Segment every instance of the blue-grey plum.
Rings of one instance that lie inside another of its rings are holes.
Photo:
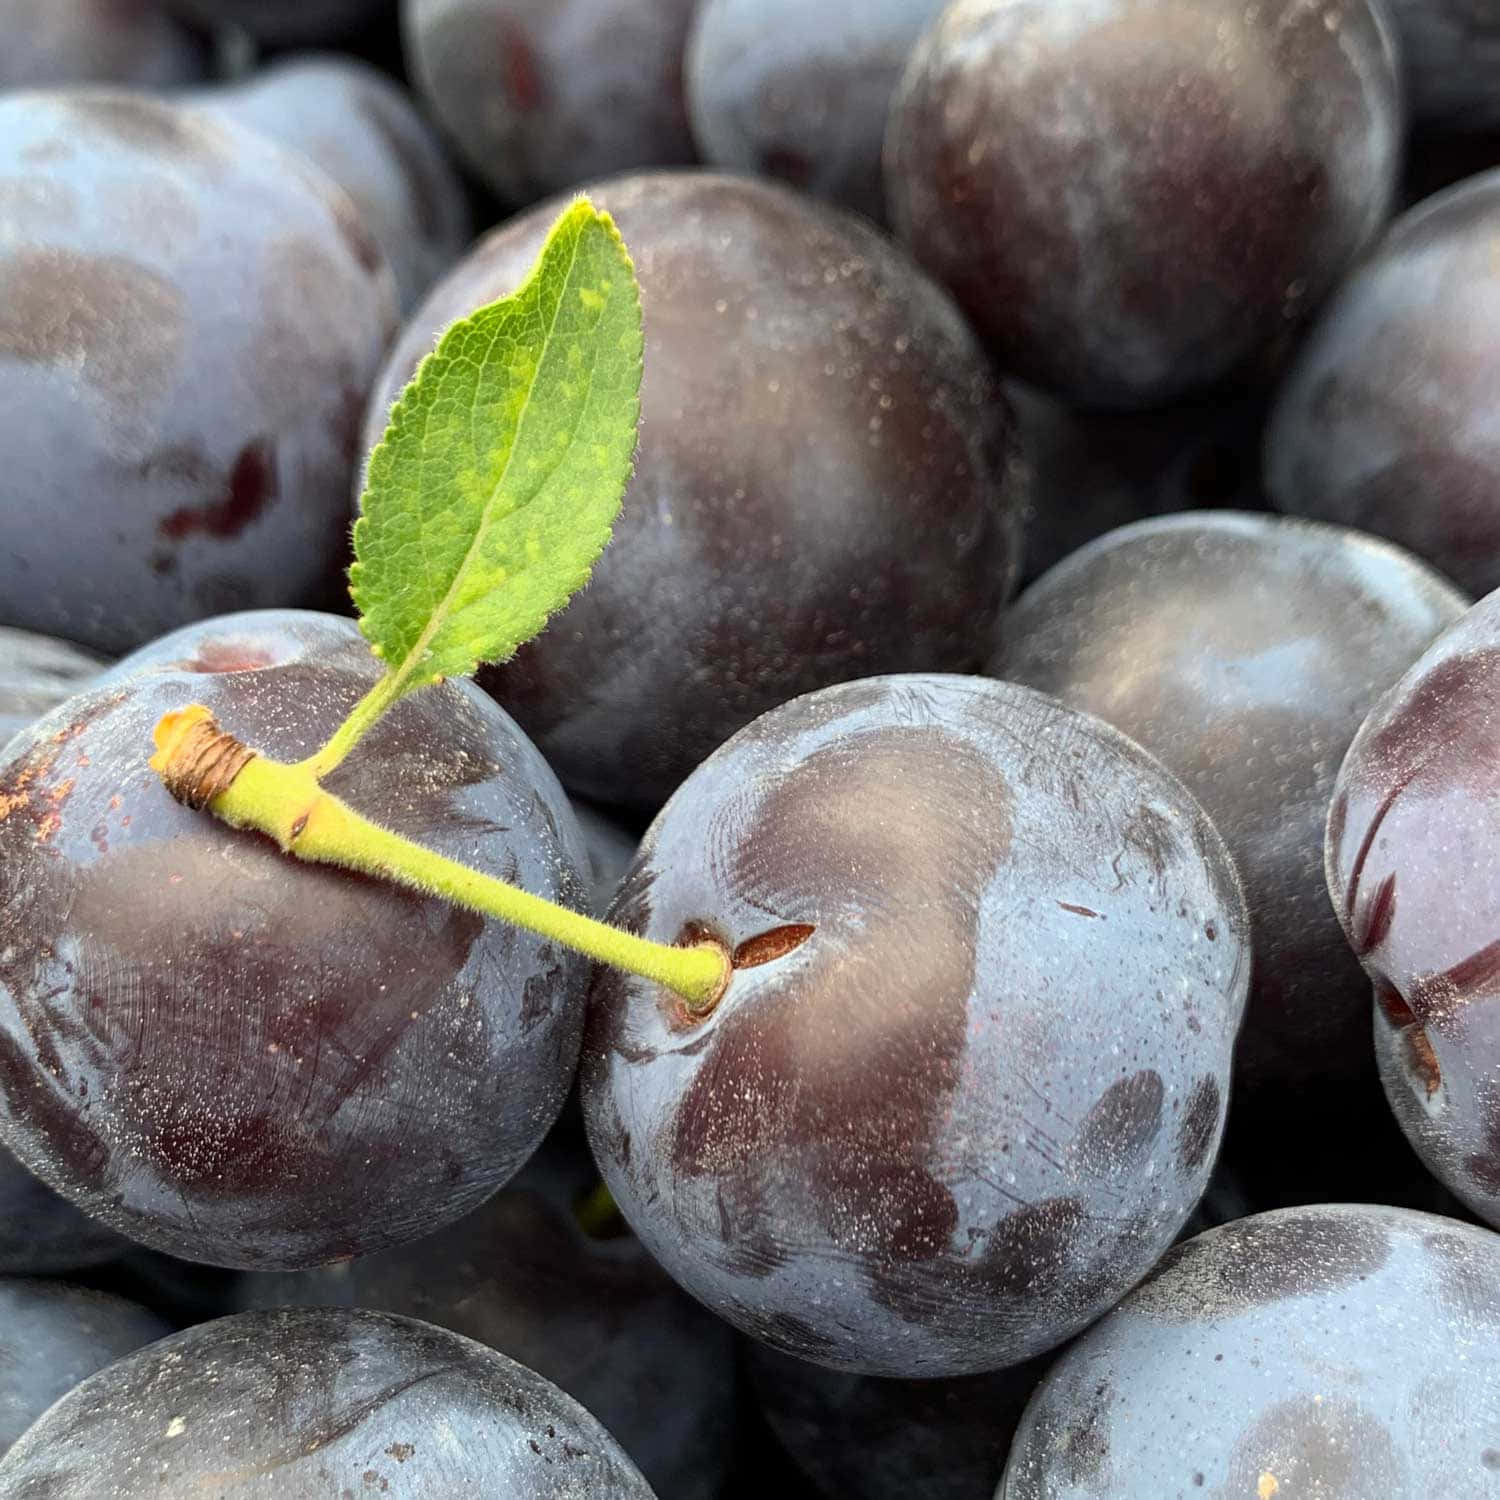
[[[88,683],[106,665],[101,658],[66,641],[0,627],[0,748],[11,736]]]
[[[834,1500],[986,1500],[997,1485],[1022,1411],[1046,1368],[1043,1358],[1001,1371],[946,1380],[896,1380],[831,1371],[753,1343],[746,1354],[750,1381],[775,1435],[812,1482],[818,1495]]]
[[[1021,503],[1009,413],[987,361],[949,299],[893,244],[853,216],[770,183],[694,172],[632,176],[589,189],[617,219],[640,274],[646,329],[640,448],[615,534],[590,583],[538,638],[480,679],[528,731],[573,793],[651,813],[698,762],[760,711],[824,684],[880,671],[974,669],[983,658],[988,630],[1016,572]],[[372,397],[366,436],[378,437],[393,399],[446,323],[515,288],[526,273],[559,206],[549,203],[493,233],[434,291],[400,339]]]
[[[231,608],[308,602],[343,563],[363,401],[395,322],[392,275],[347,196],[310,163],[250,131],[135,93],[81,90],[0,96],[0,175],[5,233],[0,245],[0,446],[6,458],[0,481],[0,622],[57,635],[106,651],[125,650],[180,624]]]
[[[0,1274],[54,1274],[99,1265],[112,1260],[127,1248],[128,1242],[69,1203],[24,1169],[12,1155],[0,1147]]]
[[[1246,911],[1233,865],[1218,833],[1181,783],[1117,730],[1029,689],[973,677],[910,673],[847,683],[801,697],[756,719],[696,770],[653,823],[610,911],[616,924],[662,941],[709,936],[734,955],[734,973],[718,1005],[697,1015],[659,985],[596,970],[579,1079],[590,1141],[608,1186],[631,1226],[680,1283],[732,1323],[784,1352],[851,1372],[906,1377],[965,1375],[1017,1363],[1061,1342],[1115,1302],[1167,1248],[1203,1191],[1218,1144],[1250,969]]]
[[[205,28],[238,27],[262,42],[279,45],[313,43],[348,37],[358,26],[375,18],[386,6],[389,0],[160,0],[166,8]]]
[[[0,0],[0,89],[92,83],[111,83],[145,88],[165,87],[193,81],[204,75],[206,56],[192,34],[146,0]]]
[[[407,92],[378,69],[351,57],[303,55],[283,60],[241,82],[192,92],[182,102],[249,127],[309,157],[349,195],[395,275],[402,310],[410,311],[438,277],[461,255],[472,234],[465,192],[434,133],[415,108]]]
[[[1027,513],[1023,554],[1025,578],[1034,579],[1083,545],[1113,528],[1155,515],[1216,508],[1262,509],[1259,450],[1268,397],[1255,388],[1220,390],[1209,397],[1179,402],[1160,410],[1122,413],[1078,411],[1019,381],[1010,380],[1005,387],[1017,420],[1026,475]]]
[[[1351,946],[1374,982],[1375,1046],[1388,1099],[1419,1156],[1453,1193],[1487,1221],[1500,1227],[1500,939],[1500,801],[1495,796],[1500,767],[1500,594],[1491,594],[1444,634],[1373,708],[1344,759],[1327,823],[1327,888]]]
[[[683,87],[683,56],[694,0],[401,0],[402,30],[409,73],[429,112],[438,120],[471,170],[506,203],[516,208],[593,178],[632,169],[684,165],[696,160]]]
[[[1343,944],[1323,879],[1323,830],[1340,760],[1371,707],[1441,632],[1462,615],[1470,601],[1417,559],[1363,533],[1283,517],[1226,512],[1188,513],[1138,522],[1103,535],[1038,579],[1004,617],[990,671],[1098,715],[1138,741],[1186,782],[1226,839],[1243,879],[1252,922],[1254,973],[1245,1025],[1236,1050],[1235,1081],[1240,1109],[1251,1102],[1280,1114],[1305,1108],[1347,1114],[1347,1101],[1323,1097],[1360,1080],[1376,1110],[1381,1108],[1370,1044],[1369,983]],[[1347,1134],[1365,1127],[1352,1119],[1341,1137],[1340,1156],[1359,1146]]]
[[[1425,1213],[1361,1205],[1319,1205],[1259,1215],[1210,1231],[1172,1250],[1143,1285],[1064,1353],[1038,1389],[1021,1423],[996,1500],[1460,1500],[1492,1495],[1500,1465],[1500,1238],[1486,1230]]]
[[[1399,34],[1401,62],[1412,113],[1418,124],[1450,131],[1482,131],[1500,129],[1500,7],[1492,0],[1390,0],[1390,8]]]
[[[0,1500],[157,1500],[193,1500],[232,1495],[234,1500],[331,1500],[370,1495],[386,1500],[652,1500],[652,1491],[597,1420],[549,1382],[493,1350],[417,1320],[352,1309],[285,1309],[243,1314],[190,1328],[114,1364],[83,1382],[45,1414],[0,1463]]]
[[[734,1356],[732,1331],[683,1294],[633,1237],[604,1225],[586,1230],[582,1211],[599,1179],[585,1147],[554,1136],[511,1183],[459,1224],[402,1248],[302,1274],[252,1273],[242,1278],[238,1295],[244,1308],[299,1305],[357,1306],[417,1317],[501,1351],[558,1386],[598,1418],[658,1492],[675,1500],[717,1500],[733,1459]]]
[[[147,764],[153,728],[164,712],[203,702],[228,732],[285,761],[312,753],[380,674],[352,620],[275,611],[205,622],[157,643],[17,736],[0,765],[0,1141],[45,1181],[105,1223],[161,1251],[214,1264],[295,1269],[418,1238],[476,1207],[525,1162],[560,1110],[572,1078],[582,1024],[587,962],[519,929],[383,883],[288,859],[269,842],[177,804]],[[578,908],[586,905],[582,845],[566,797],[535,749],[485,695],[467,681],[431,689],[392,708],[327,784],[368,815],[436,849]]]
[[[688,104],[695,138],[705,161],[719,167],[766,174],[880,220],[885,217],[881,151],[891,100],[917,38],[942,8],[944,0],[766,0],[703,0],[695,15],[687,53]]]
[[[1321,299],[1385,219],[1392,200],[1404,129],[1389,26],[1367,0],[1337,0],[1315,7],[1279,0],[1248,7],[1233,0],[954,0],[925,34],[897,91],[886,143],[887,202],[895,225],[923,264],[952,290],[1005,368],[1081,404],[1127,408],[1165,402],[1240,368]]]
[[[173,1332],[151,1313],[120,1298],[66,1284],[34,1278],[0,1277],[0,1458],[46,1409],[88,1376],[132,1352]]]
[[[1266,435],[1265,470],[1270,497],[1282,510],[1368,529],[1408,546],[1477,595],[1500,586],[1500,345],[1500,262],[1493,250],[1500,231],[1500,175],[1497,169],[1439,193],[1403,215],[1327,308],[1300,353],[1278,397]]]

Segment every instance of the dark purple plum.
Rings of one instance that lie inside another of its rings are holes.
[[[394,325],[392,276],[347,196],[308,162],[250,131],[139,95],[98,90],[0,96],[0,379],[7,396],[0,414],[0,533],[0,622],[65,637],[105,651],[128,649],[177,625],[231,608],[299,603],[316,597],[344,560],[364,398]]]
[[[258,131],[289,148],[302,151],[347,192],[395,274],[402,309],[409,312],[432,285],[460,256],[472,235],[465,191],[432,131],[399,85],[371,65],[349,57],[300,55],[276,64],[239,83],[196,91],[182,102]]]
[[[1150,412],[1090,413],[1071,409],[1019,381],[1009,381],[1005,389],[1017,418],[1028,479],[1028,507],[1024,552],[1025,575],[1031,580],[1099,535],[1139,519],[1186,510],[1261,507],[1259,448],[1267,398],[1254,389],[1219,391],[1213,396]]]
[[[242,29],[260,41],[273,44],[306,44],[348,37],[362,23],[372,20],[384,9],[389,0],[164,0],[166,8],[207,29],[233,27]]]
[[[132,1352],[171,1333],[172,1329],[149,1312],[120,1298],[69,1285],[32,1278],[0,1277],[0,1459],[43,1412],[88,1376]]]
[[[757,0],[703,0],[695,15],[687,53],[688,104],[695,138],[705,160],[719,167],[769,175],[879,220],[885,218],[881,151],[891,100],[915,43],[945,0]]]
[[[1317,303],[1381,225],[1392,201],[1403,133],[1401,100],[1389,29],[1367,0],[1336,0],[1316,7],[1283,0],[1247,7],[1233,0],[954,0],[920,42],[897,93],[886,143],[887,202],[899,232],[930,272],[949,286],[1006,369],[1086,406],[1131,407],[1164,403],[1240,368]]]
[[[506,1188],[458,1224],[414,1244],[333,1267],[296,1274],[249,1274],[242,1279],[241,1306],[358,1306],[419,1318],[499,1350],[558,1386],[598,1418],[658,1492],[675,1500],[717,1500],[729,1471],[734,1389],[733,1337],[729,1328],[684,1295],[631,1235],[621,1232],[598,1238],[585,1229],[579,1213],[599,1179],[585,1148],[553,1138]]]
[[[87,684],[106,665],[102,659],[63,640],[0,628],[0,748],[17,732]]]
[[[0,1148],[0,1274],[54,1274],[105,1264],[127,1248],[128,1242],[86,1215],[26,1171],[10,1153]]]
[[[195,81],[204,74],[206,57],[192,35],[147,0],[0,0],[0,89],[106,82],[145,88],[164,87]]]
[[[753,1344],[748,1350],[749,1377],[776,1436],[826,1500],[987,1500],[997,1485],[1023,1409],[1047,1366],[1041,1359],[998,1372],[945,1380],[896,1380],[834,1372]]]
[[[380,669],[351,621],[288,611],[207,621],[155,644],[18,736],[0,765],[0,1139],[30,1170],[109,1226],[167,1253],[223,1266],[298,1268],[379,1249],[429,1232],[475,1208],[523,1164],[561,1109],[575,1066],[588,964],[532,935],[398,887],[286,858],[268,841],[176,804],[146,762],[161,714],[200,701],[243,741],[287,761],[312,753],[375,680]],[[581,840],[564,793],[528,740],[467,681],[432,689],[393,708],[327,784],[369,816],[434,848],[577,908],[586,904]]]
[[[1360,1205],[1321,1205],[1262,1214],[1209,1232],[1170,1251],[1148,1280],[1066,1352],[1043,1381],[1021,1423],[996,1500],[1359,1500],[1489,1496],[1500,1468],[1500,1239],[1489,1231],[1428,1214]]]
[[[1402,67],[1412,113],[1417,123],[1450,131],[1480,131],[1500,129],[1500,7],[1495,0],[1389,0],[1399,37]]]
[[[616,532],[589,584],[539,638],[480,679],[531,734],[571,792],[652,813],[692,768],[750,718],[803,691],[876,671],[973,669],[982,659],[989,627],[1014,578],[1021,505],[1009,413],[984,357],[948,299],[891,243],[854,217],[772,185],[717,174],[679,173],[624,178],[589,190],[618,220],[640,277],[647,330],[640,447]],[[384,427],[389,405],[445,324],[520,284],[559,207],[549,203],[489,236],[432,294],[401,337],[373,394],[366,431],[372,444]]]
[[[648,1248],[687,1289],[738,1327],[787,1353],[852,1372],[912,1378],[969,1374],[1017,1363],[1061,1342],[1117,1300],[1167,1248],[1202,1193],[1215,1157],[1249,974],[1246,908],[1220,836],[1181,783],[1113,728],[1026,688],[969,677],[914,673],[841,684],[781,705],[740,732],[690,776],[648,831],[610,911],[615,923],[662,941],[710,933],[735,955],[735,973],[719,1005],[700,1017],[658,986],[601,969],[595,975],[579,1078],[590,1141],[611,1193]]]
[[[413,1319],[350,1309],[289,1309],[250,1313],[193,1327],[102,1370],[53,1406],[0,1463],[0,1500],[98,1500],[103,1474],[112,1500],[290,1500],[377,1496],[382,1500],[499,1500],[652,1500],[652,1491],[597,1420],[546,1380],[491,1349]]]
[[[606,910],[620,881],[633,858],[639,842],[638,838],[605,813],[586,803],[575,800],[573,806],[588,854],[588,867],[592,876],[594,909],[601,913]]]
[[[1500,803],[1494,794],[1500,767],[1500,597],[1497,592],[1479,603],[1439,640],[1374,707],[1350,748],[1339,773],[1327,827],[1327,888],[1351,946],[1375,984],[1375,1046],[1388,1099],[1406,1134],[1433,1173],[1480,1217],[1500,1227],[1500,939]]]
[[[631,169],[691,164],[696,158],[684,99],[683,56],[694,0],[400,0],[405,54],[414,86],[472,171],[506,203],[516,208],[593,178]]]
[[[1236,1101],[1280,1112],[1323,1107],[1325,1093],[1363,1080],[1377,1111],[1367,980],[1341,940],[1323,880],[1323,829],[1339,763],[1369,709],[1440,633],[1462,615],[1469,601],[1414,557],[1362,533],[1277,516],[1202,511],[1144,521],[1108,533],[1064,560],[1032,585],[1002,620],[992,675],[1029,685],[1108,721],[1143,745],[1186,782],[1224,835],[1244,881],[1253,934],[1254,972],[1246,1021],[1236,1049]]]
[[[1500,345],[1500,260],[1493,250],[1500,232],[1500,171],[1492,171],[1436,195],[1402,216],[1328,307],[1305,344],[1278,398],[1266,436],[1265,467],[1270,498],[1285,511],[1360,527],[1407,545],[1477,595],[1500,586]]]

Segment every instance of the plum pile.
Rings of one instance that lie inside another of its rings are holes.
[[[1500,10],[1485,0],[439,0],[0,0],[0,1500],[455,1500],[1482,1500],[1500,1490]]]

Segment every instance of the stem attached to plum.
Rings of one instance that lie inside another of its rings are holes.
[[[560,906],[434,852],[367,819],[322,787],[315,768],[319,757],[292,766],[260,755],[220,729],[209,710],[196,705],[164,716],[155,731],[156,754],[150,762],[174,797],[190,806],[208,810],[230,826],[257,831],[271,837],[283,851],[306,861],[336,865],[396,883],[519,926],[595,959],[664,985],[680,996],[693,1015],[710,1010],[726,988],[732,971],[730,954],[712,939],[678,947],[648,941]]]

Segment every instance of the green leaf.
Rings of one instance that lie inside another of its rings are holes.
[[[580,198],[557,220],[528,279],[513,295],[478,310],[449,328],[395,403],[385,435],[370,457],[350,583],[363,634],[390,671],[392,698],[447,676],[469,675],[480,663],[506,660],[583,586],[610,535],[630,473],[636,440],[643,341],[639,290],[628,253],[612,220]]]

